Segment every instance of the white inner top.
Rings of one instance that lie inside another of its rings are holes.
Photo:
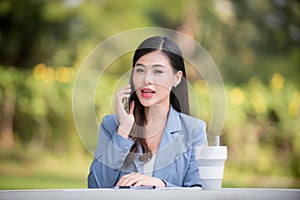
[[[156,154],[153,154],[152,157],[152,159],[146,163],[144,165],[144,175],[152,176],[153,171],[154,167],[155,160],[156,158]]]

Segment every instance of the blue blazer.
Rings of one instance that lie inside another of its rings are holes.
[[[160,143],[156,157],[152,177],[158,177],[166,183],[166,187],[186,187],[201,186],[197,162],[195,158],[195,152],[194,148],[203,144],[207,144],[206,125],[204,121],[192,117],[178,112],[170,106],[167,122]],[[119,123],[116,115],[106,115],[103,119],[100,130],[97,147],[94,154],[94,159],[90,167],[90,172],[88,176],[88,188],[110,188],[114,187],[121,177],[126,174],[133,172],[143,173],[143,162],[138,159],[138,156],[132,163],[127,166],[123,165],[126,157],[130,152],[133,142],[131,138],[126,139],[117,133],[118,125]]]

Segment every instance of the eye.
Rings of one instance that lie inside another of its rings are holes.
[[[154,70],[154,74],[160,74],[164,72],[161,70]]]
[[[136,68],[136,70],[134,70],[138,73],[140,73],[144,72],[144,69],[140,68]]]

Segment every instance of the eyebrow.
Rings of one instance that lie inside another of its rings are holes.
[[[162,67],[164,68],[167,67],[161,64],[154,64],[150,67]],[[146,67],[146,65],[139,63],[138,63],[134,66],[137,66]]]

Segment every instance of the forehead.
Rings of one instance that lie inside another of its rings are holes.
[[[166,55],[161,51],[155,51],[144,55],[137,60],[136,65],[140,64],[145,65],[160,65],[167,66],[171,67],[170,61],[167,55]]]

